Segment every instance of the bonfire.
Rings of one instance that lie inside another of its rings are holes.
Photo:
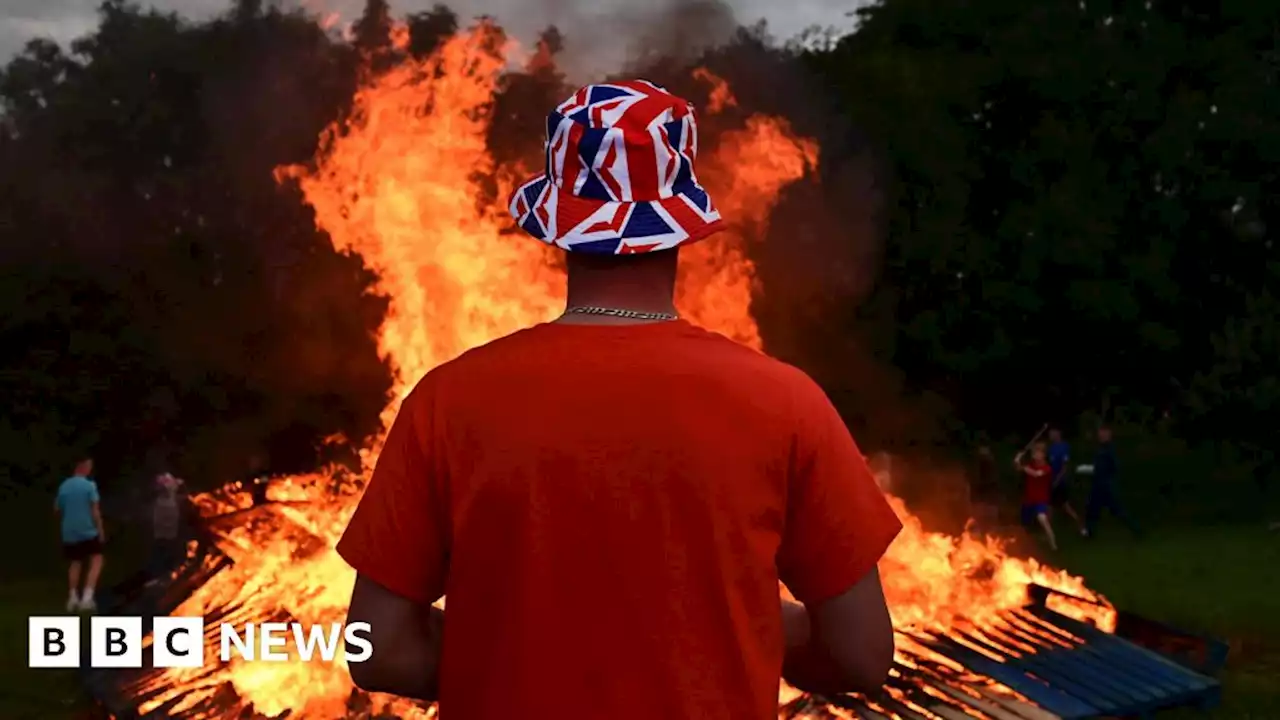
[[[351,116],[326,130],[312,166],[280,168],[277,179],[298,186],[337,250],[359,254],[380,277],[378,289],[390,302],[378,343],[394,373],[395,392],[383,415],[384,428],[394,418],[401,400],[424,373],[470,348],[557,315],[564,303],[562,274],[544,245],[512,235],[504,203],[484,204],[480,178],[498,178],[500,199],[529,168],[497,166],[486,147],[487,115],[506,64],[493,27],[481,25],[447,40],[429,59],[408,61],[369,79],[357,93]],[[271,504],[252,512],[253,522],[212,523],[219,549],[235,564],[213,576],[173,613],[257,618],[284,613],[306,623],[342,620],[355,575],[332,550],[358,500],[362,480],[377,459],[378,440],[362,450],[363,474],[336,471],[282,478],[271,485]],[[757,285],[747,248],[763,236],[780,191],[818,167],[819,147],[813,140],[798,136],[783,118],[755,115],[717,137],[700,161],[699,174],[731,225],[729,230],[683,250],[678,308],[690,320],[759,350],[763,345],[749,306]],[[893,504],[906,526],[880,567],[895,626],[901,631],[899,662],[911,667],[925,651],[914,638],[964,627],[976,631],[1026,602],[1028,584],[1037,583],[1103,604],[1060,605],[1057,609],[1108,628],[1115,614],[1076,577],[1008,554],[998,540],[929,533],[900,501]],[[353,689],[343,663],[231,663],[208,669],[167,669],[153,679],[144,713],[173,699],[175,715],[232,686],[242,706],[271,717],[290,709],[292,719],[345,717]],[[227,490],[195,497],[200,512],[209,519],[249,508],[245,494]],[[371,709],[406,718],[434,717],[435,709],[393,698],[374,696]],[[730,87],[701,69],[693,77],[709,85],[707,114],[735,105]],[[780,703],[799,694],[783,686]]]

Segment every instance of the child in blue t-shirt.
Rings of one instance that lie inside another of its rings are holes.
[[[100,498],[96,483],[90,478],[93,468],[93,460],[86,458],[77,463],[74,474],[60,484],[53,509],[59,518],[63,553],[69,563],[68,576],[70,590],[66,608],[70,613],[79,610],[92,611],[95,607],[94,591],[101,572],[105,537],[100,508]],[[88,562],[82,590],[80,583],[83,567]]]

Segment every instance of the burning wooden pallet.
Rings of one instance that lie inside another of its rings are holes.
[[[831,698],[801,695],[780,707],[780,718],[917,718],[1020,720],[1071,720],[1100,717],[1142,716],[1159,709],[1187,705],[1207,707],[1219,701],[1220,684],[1210,676],[1225,662],[1225,644],[1185,633],[1123,612],[1114,635],[1050,609],[1055,591],[1033,585],[1030,604],[985,627],[953,631],[945,635],[910,632],[899,633],[899,657],[883,692],[874,697],[850,695]],[[179,694],[144,714],[138,710],[172,688],[156,689],[157,671],[90,669],[81,670],[84,684],[103,709],[118,720],[150,718],[255,719],[271,717],[248,710],[230,685],[202,689],[197,703]],[[168,614],[199,587],[232,563],[212,542],[204,542],[167,589],[127,583],[102,598],[112,613],[148,616]],[[205,620],[211,624],[234,615],[236,622],[290,621],[287,616],[245,617],[243,608],[226,608]],[[367,698],[356,691],[348,703],[347,718],[372,719]]]
[[[997,718],[1001,720],[1038,720],[1144,716],[1156,710],[1185,705],[1208,707],[1217,703],[1221,690],[1218,681],[1128,640],[1033,603],[1023,609],[1008,613],[992,626],[940,636],[901,633],[899,658],[881,697],[848,696],[824,701],[865,718]],[[799,698],[790,717],[837,717],[812,698]]]

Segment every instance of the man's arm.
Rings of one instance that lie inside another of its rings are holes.
[[[782,675],[793,687],[815,694],[836,694],[853,691],[874,691],[882,685],[892,662],[895,649],[893,630],[878,572],[873,570],[846,592],[818,605],[811,616],[803,604],[783,599],[784,628],[787,644]]]
[[[783,613],[788,642],[783,677],[798,689],[825,694],[858,691],[874,692],[884,683],[894,652],[894,635],[877,568],[877,563],[902,527],[840,417],[819,388],[808,379],[798,391],[796,434],[787,496],[786,525],[777,560],[780,578],[800,604],[784,604]]]
[[[364,622],[370,625],[370,642],[375,651],[363,662],[349,664],[350,676],[357,687],[370,692],[381,692],[418,700],[433,701],[438,700],[438,676],[444,618],[444,611],[428,604],[422,604],[396,594],[362,575],[357,575],[347,619],[348,623]]]
[[[91,482],[89,486],[89,500],[91,504],[91,515],[95,524],[100,542],[106,542],[105,530],[100,507],[101,499],[96,483]]]
[[[448,567],[450,532],[447,475],[442,453],[437,451],[434,400],[429,388],[430,373],[405,400],[388,434],[372,478],[336,550],[358,572],[349,611],[350,622],[368,622],[373,653],[366,661],[349,665],[353,682],[363,689],[423,700],[435,700],[442,637],[443,611],[432,609],[431,604],[443,596]]]

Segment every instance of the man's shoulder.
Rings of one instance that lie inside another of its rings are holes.
[[[801,369],[723,335],[685,322],[680,328],[654,335],[654,353],[669,360],[671,369],[684,376],[706,374],[723,381],[735,382],[756,393],[774,391],[796,396],[803,402],[809,398],[825,400],[826,396],[814,380]],[[551,347],[556,358],[581,343],[581,339],[552,326],[544,325],[524,329],[496,339],[466,351],[429,371],[415,386],[413,395],[434,395],[436,389],[470,387],[496,375],[507,376],[515,364],[528,369],[531,360]]]
[[[716,332],[684,322],[679,329],[650,336],[648,341],[661,345],[664,354],[688,355],[718,363],[730,362],[757,372],[776,374],[797,383],[807,380],[807,376],[797,368]],[[464,376],[485,365],[499,365],[523,361],[541,348],[561,345],[576,346],[583,343],[584,336],[567,333],[550,322],[516,331],[472,348],[430,370],[422,379],[458,376]]]
[[[695,328],[684,337],[687,342],[681,355],[688,364],[694,367],[701,365],[707,373],[741,385],[745,391],[756,393],[768,392],[783,393],[802,402],[815,399],[826,400],[825,392],[805,371],[794,365],[771,356],[759,350],[719,333],[701,328]]]
[[[484,374],[500,371],[500,366],[517,362],[528,342],[529,334],[534,328],[526,328],[468,349],[428,370],[415,384],[403,401],[404,406],[421,403],[426,398],[437,398],[441,389],[461,385],[470,386],[477,382],[483,383]]]
[[[81,477],[70,477],[63,480],[58,489],[58,495],[73,497],[89,496],[96,492],[96,483],[89,479]]]
[[[536,326],[504,335],[466,350],[432,368],[421,378],[419,385],[428,385],[446,378],[450,380],[471,375],[481,365],[491,365],[495,363],[513,362],[527,347],[536,330]]]

